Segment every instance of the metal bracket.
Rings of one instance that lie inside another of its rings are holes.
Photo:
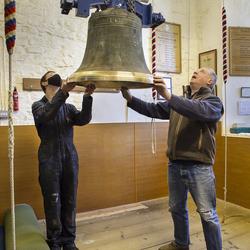
[[[62,15],[63,14],[68,14],[72,8],[76,8],[76,16],[83,17],[85,18],[89,16],[91,7],[92,8],[96,8],[100,10],[103,10],[107,8],[114,7],[122,8],[127,9],[128,7],[128,0],[61,0]],[[162,13],[152,13],[152,5],[150,4],[145,4],[148,2],[147,0],[143,1],[135,0],[135,13],[142,21],[143,28],[144,27],[155,27],[159,25],[164,22],[165,22],[165,18],[160,14]]]

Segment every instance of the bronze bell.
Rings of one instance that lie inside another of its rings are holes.
[[[122,85],[131,88],[141,88],[152,87],[153,82],[153,78],[146,64],[143,52],[142,43],[142,26],[140,18],[128,11],[120,8],[109,8],[103,11],[93,13],[89,20],[87,44],[83,60],[79,68],[69,78],[69,82],[74,82],[78,85],[85,86],[90,83],[94,83],[98,88],[120,89]]]

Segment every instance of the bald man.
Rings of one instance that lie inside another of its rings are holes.
[[[190,82],[190,88],[191,92],[187,98],[172,95],[166,88],[164,81],[161,77],[154,77],[154,86],[158,92],[166,101],[155,104],[145,102],[131,95],[127,88],[121,88],[123,96],[127,101],[129,107],[138,112],[149,117],[161,119],[169,119],[168,146],[167,155],[169,159],[168,171],[169,205],[174,225],[174,241],[159,248],[159,250],[176,250],[180,249],[188,250],[190,242],[188,213],[187,206],[187,196],[189,191],[196,205],[201,218],[206,244],[208,250],[222,250],[221,230],[218,216],[216,210],[215,177],[213,171],[213,167],[215,156],[215,135],[218,122],[223,114],[223,105],[221,101],[217,96],[213,95],[213,90],[216,83],[217,77],[214,71],[209,68],[201,68],[193,73]]]

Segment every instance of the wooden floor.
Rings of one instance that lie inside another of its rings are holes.
[[[108,209],[85,213],[78,215],[77,224],[77,245],[80,250],[156,250],[162,245],[173,239],[173,227],[167,204],[167,198],[160,199]],[[222,225],[223,249],[229,250],[237,249],[246,250],[250,250],[250,210],[228,203],[226,209],[225,221]],[[190,250],[199,250],[206,249],[201,225],[199,216],[195,210],[195,207],[191,199],[189,199],[190,231],[192,245],[191,243]],[[218,214],[222,220],[224,203],[218,199]]]

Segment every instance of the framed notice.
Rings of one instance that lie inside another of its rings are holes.
[[[250,76],[250,28],[246,27],[229,27],[229,74],[233,76]]]
[[[241,87],[241,98],[250,98],[250,87]]]
[[[181,73],[181,28],[180,24],[168,23],[167,22],[162,24],[155,28],[156,40],[156,71],[158,72],[175,73]]]
[[[202,67],[211,68],[215,71],[216,74],[217,72],[217,50],[215,49],[213,50],[208,51],[200,53],[199,54],[199,68],[204,68]]]

